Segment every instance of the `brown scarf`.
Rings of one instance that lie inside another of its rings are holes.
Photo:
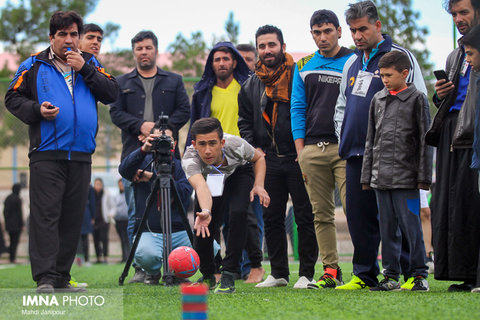
[[[293,78],[292,70],[294,63],[292,56],[285,52],[285,61],[274,70],[270,70],[260,61],[256,64],[255,71],[256,74],[265,85],[266,95],[274,102],[271,121],[270,119],[265,111],[263,112],[263,116],[266,122],[272,126],[272,132],[274,129],[277,121],[278,109],[278,102],[289,102],[290,100],[289,93],[291,92],[292,76]]]

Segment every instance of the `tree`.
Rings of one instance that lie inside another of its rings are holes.
[[[192,32],[190,40],[185,38],[182,33],[177,34],[175,41],[168,46],[168,50],[172,56],[172,67],[171,69],[179,72],[186,76],[198,77],[202,75],[203,71],[203,65],[206,55],[207,47],[201,31]]]
[[[375,5],[376,4],[380,20],[382,23],[382,32],[390,35],[395,42],[412,52],[415,56],[422,70],[424,76],[432,74],[433,64],[429,61],[430,51],[425,47],[426,37],[429,32],[427,27],[418,26],[416,22],[420,18],[420,13],[412,8],[412,0],[374,0]]]
[[[60,10],[64,11],[73,10],[80,14],[83,18],[95,10],[99,0],[32,0],[28,1],[22,0],[15,5],[8,0],[5,6],[0,12],[0,18],[2,22],[0,25],[0,41],[4,42],[8,50],[15,52],[20,55],[20,61],[22,61],[30,55],[35,49],[38,44],[44,44],[48,43],[49,25],[50,18],[53,12]],[[107,23],[106,27],[109,32],[115,37],[118,32],[119,26],[112,23]]]
[[[234,15],[233,11],[230,11],[229,14],[228,18],[225,24],[225,29],[227,33],[227,36],[230,42],[234,43],[232,44],[236,44],[238,43],[239,29],[239,23],[234,21]]]

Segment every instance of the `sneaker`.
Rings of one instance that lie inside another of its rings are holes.
[[[66,285],[62,287],[54,288],[55,293],[72,293],[85,292],[86,290],[85,288],[75,287],[73,286],[69,283],[66,284]]]
[[[250,272],[247,279],[246,278],[245,283],[259,283],[264,280],[263,279],[265,273],[265,269],[261,267],[257,268],[251,268]]]
[[[84,288],[88,287],[88,284],[86,283],[77,282],[75,278],[71,277],[71,280],[69,281],[70,285],[71,285],[76,288]]]
[[[411,290],[412,291],[429,291],[429,286],[428,282],[425,278],[421,276],[418,276],[414,278],[413,282],[414,284]]]
[[[465,292],[470,291],[474,288],[474,284],[473,283],[469,283],[465,282],[461,284],[453,284],[448,287],[448,292]]]
[[[391,278],[385,276],[383,280],[382,279],[376,287],[374,287],[370,288],[370,291],[397,291],[401,290],[400,284],[398,282]]]
[[[340,268],[336,269],[330,268],[325,268],[324,273],[320,279],[315,283],[309,284],[308,283],[307,288],[311,289],[328,288],[334,288],[337,286],[343,285],[342,277],[342,273]]]
[[[219,284],[216,288],[214,292],[215,294],[226,293],[234,293],[235,291],[235,285],[234,274],[223,270],[222,275]]]
[[[216,288],[217,284],[216,278],[214,275],[206,276],[205,275],[198,279],[196,283],[203,283],[207,285],[208,289],[209,290],[213,290]]]
[[[412,290],[412,289],[414,285],[414,277],[409,277],[411,278],[408,278],[406,282],[402,285],[399,287],[403,290]]]
[[[255,286],[257,288],[280,287],[283,287],[288,285],[288,281],[284,278],[275,278],[271,275],[269,275],[266,279],[266,280],[260,283]]]
[[[307,277],[303,276],[301,277],[300,277],[296,283],[295,283],[293,288],[296,289],[307,289],[309,284],[315,284],[315,281],[312,279],[308,279]]]
[[[53,285],[48,283],[43,283],[45,284],[40,284],[37,286],[36,293],[41,293],[52,294],[54,293],[54,289]]]
[[[140,267],[135,267],[135,273],[133,277],[127,282],[130,283],[144,283],[145,278],[146,274]]]
[[[161,273],[159,273],[155,275],[147,274],[146,272],[144,279],[144,284],[147,285],[159,285],[159,281],[161,277]]]
[[[365,282],[362,279],[355,275],[352,275],[352,279],[347,283],[343,285],[337,286],[336,285],[335,289],[342,290],[354,290],[365,289],[369,289],[369,285],[368,287]]]
[[[474,288],[470,291],[473,293],[480,293],[480,287],[475,287],[477,288]]]

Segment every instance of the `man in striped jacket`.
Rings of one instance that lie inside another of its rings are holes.
[[[380,236],[376,198],[374,192],[370,190],[362,191],[360,179],[368,122],[369,107],[373,96],[384,87],[382,83],[378,66],[378,62],[384,54],[393,50],[404,52],[408,56],[412,66],[406,83],[414,83],[417,89],[427,94],[426,88],[419,65],[412,53],[392,42],[391,37],[381,32],[382,25],[378,17],[377,9],[371,1],[364,1],[351,4],[345,14],[356,48],[355,53],[346,63],[343,70],[342,80],[334,117],[337,136],[339,137],[339,156],[346,161],[346,203],[347,221],[354,248],[353,263],[353,276],[350,282],[335,289],[354,290],[377,286],[379,269],[377,259]],[[402,264],[402,273],[408,278],[408,261]]]

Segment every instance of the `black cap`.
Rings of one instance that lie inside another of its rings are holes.
[[[327,23],[332,23],[337,29],[339,26],[339,22],[338,18],[334,12],[330,10],[324,9],[321,10],[318,10],[314,12],[310,20],[310,28],[312,28],[314,24],[315,25],[319,25]]]

